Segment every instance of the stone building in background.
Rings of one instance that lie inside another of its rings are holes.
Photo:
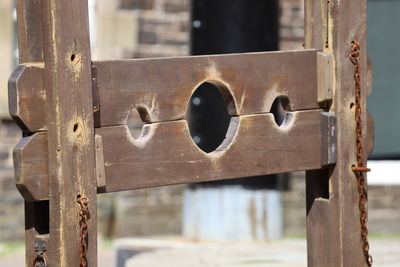
[[[98,60],[107,59],[181,56],[189,54],[190,28],[192,24],[190,20],[190,0],[89,0],[92,36],[92,57]],[[98,201],[98,222],[99,230],[105,237],[120,237],[132,235],[167,235],[180,234],[182,229],[182,193],[185,186],[181,185],[100,195]],[[6,81],[15,65],[15,49],[14,0],[0,0],[0,52],[2,60],[0,67],[0,236],[0,242],[23,240],[24,229],[23,210],[23,200],[15,188],[13,176],[12,149],[20,138],[21,132],[7,114]],[[396,206],[400,199],[400,186],[384,187],[370,187],[370,199],[371,232],[382,233],[400,233],[399,219],[400,215]],[[284,234],[288,236],[305,236],[305,182],[303,173],[295,173],[289,181],[287,189],[283,194],[284,222]],[[281,17],[280,22],[280,46],[281,50],[302,49],[304,30],[303,17],[304,13],[303,0],[280,0]],[[131,116],[130,121],[133,132],[139,128],[141,123],[137,116]]]

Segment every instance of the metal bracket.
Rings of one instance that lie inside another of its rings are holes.
[[[95,134],[95,147],[96,167],[95,172],[97,183],[97,189],[98,193],[106,192],[105,191],[106,184],[105,175],[104,160],[103,149],[103,145],[102,136]]]
[[[94,127],[99,127],[100,121],[100,97],[98,81],[97,74],[97,67],[92,63],[91,69],[92,89],[92,101],[93,109],[94,123]]]
[[[333,113],[323,112],[321,114],[321,166],[327,166],[336,163],[337,159],[337,136],[336,121],[336,117]]]
[[[99,91],[98,88],[99,88],[97,78],[97,69],[95,65],[92,65],[91,69],[92,85],[92,89],[93,107],[93,111],[94,113],[99,111],[100,107]]]
[[[34,246],[36,254],[39,256],[43,255],[44,252],[47,251],[47,245],[46,241],[42,240],[37,240],[35,241],[34,242]]]

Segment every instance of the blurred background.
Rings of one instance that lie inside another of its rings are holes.
[[[306,266],[305,220],[306,214],[305,182],[304,171],[282,175],[191,185],[182,185],[98,195],[98,227],[100,238],[100,266],[188,266],[186,259],[199,262],[199,266]],[[158,57],[301,49],[304,37],[304,0],[89,0],[92,54],[93,60]],[[369,175],[369,224],[373,255],[380,266],[399,266],[400,260],[400,137],[399,109],[397,103],[400,99],[400,53],[395,52],[400,41],[400,0],[368,0],[368,52],[373,64],[373,90],[368,100],[368,107],[375,120],[375,149],[368,163],[373,170]],[[23,266],[24,227],[23,200],[14,184],[12,150],[21,137],[21,132],[8,115],[7,92],[7,81],[18,61],[15,2],[11,0],[1,0],[0,5],[0,252],[0,265],[11,263],[17,266]],[[230,119],[218,89],[209,84],[203,84],[196,91],[189,104],[188,117],[193,139],[203,151],[213,151],[223,140]],[[128,121],[133,136],[138,136],[143,124],[134,109]],[[200,248],[208,256],[193,252]],[[279,109],[279,102],[274,108]]]

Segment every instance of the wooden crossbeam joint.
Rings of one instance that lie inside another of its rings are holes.
[[[321,108],[318,102],[319,95],[327,95],[319,91],[324,90],[324,85],[318,85],[319,80],[317,56],[318,50],[254,53],[243,54],[151,59],[92,62],[92,89],[94,114],[96,127],[123,125],[126,121],[127,115],[134,106],[144,108],[148,111],[147,122],[176,121],[185,117],[188,102],[192,94],[198,86],[204,82],[213,82],[231,95],[234,107],[229,110],[232,115],[248,115],[269,112],[272,104],[276,97],[286,96],[290,99],[291,110],[295,111]],[[46,92],[43,85],[44,63],[34,64],[27,63],[18,67],[9,82],[10,108],[10,113],[24,131],[31,133],[47,130],[46,111]],[[154,72],[150,79],[147,77]]]
[[[318,102],[321,107],[328,110],[332,103],[333,93],[333,59],[331,54],[322,52],[317,52],[318,84]]]
[[[335,116],[318,109],[331,100],[331,64],[329,55],[315,50],[305,51],[256,53],[220,56],[97,62],[92,62],[92,88],[94,121],[97,133],[95,138],[96,174],[98,193],[172,184],[224,179],[319,168],[336,163],[336,139]],[[46,111],[42,109],[46,104],[46,93],[43,88],[43,64],[22,64],[15,72],[10,80],[10,112],[24,131],[34,134],[21,140],[14,150],[17,186],[27,201],[48,199],[48,169]],[[205,155],[192,141],[184,117],[187,103],[192,93],[201,82],[213,80],[226,85],[227,93],[232,94],[234,105],[232,123],[227,137],[230,141],[213,153]],[[138,104],[148,108],[149,120],[145,127],[152,140],[134,141],[125,125],[127,113]],[[270,110],[273,100],[283,95],[289,96],[292,121],[281,127],[276,125]],[[170,147],[176,140],[172,136],[179,136],[179,143],[184,143],[181,154],[188,158],[182,158],[178,155],[169,155]],[[180,80],[169,79],[171,66],[184,66]],[[148,79],[143,71],[157,72],[160,80]],[[237,79],[239,74],[246,82],[246,91]],[[159,162],[161,167],[154,169],[153,162]],[[130,179],[124,178],[127,173],[134,176]],[[137,173],[148,168],[145,174]],[[265,80],[258,79],[262,75],[266,76]],[[270,59],[270,63],[265,65],[266,59]],[[136,179],[147,175],[147,179]],[[241,157],[247,160],[235,161]],[[129,162],[119,162],[128,158]],[[261,163],[265,160],[274,163]],[[247,64],[253,67],[243,68]],[[310,67],[304,69],[304,63]],[[117,158],[122,152],[123,158]],[[258,136],[261,131],[265,136]],[[128,142],[122,145],[121,140]],[[241,170],[236,169],[240,164]]]
[[[293,120],[286,128],[277,128],[272,113],[234,117],[238,126],[229,144],[221,150],[207,154],[201,151],[192,141],[185,121],[155,123],[146,125],[150,138],[143,141],[132,141],[125,125],[99,128],[95,137],[96,155],[96,176],[98,193],[102,193],[157,186],[244,177],[256,175],[280,173],[301,170],[317,169],[336,163],[336,119],[334,115],[318,110],[292,112]],[[17,186],[24,198],[31,201],[48,199],[48,167],[47,132],[39,132],[27,137],[23,138],[14,150]]]

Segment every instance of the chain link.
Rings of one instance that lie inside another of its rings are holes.
[[[35,259],[33,263],[33,267],[47,267],[47,262],[43,256],[41,255],[37,255],[37,257]]]
[[[80,205],[79,215],[81,218],[79,222],[80,230],[80,267],[87,267],[88,265],[88,261],[86,257],[88,249],[88,221],[90,218],[90,213],[88,207],[89,202],[88,198],[84,197],[85,196],[78,195],[77,199],[77,203]]]
[[[357,166],[352,165],[352,169],[357,179],[358,183],[359,205],[360,216],[361,232],[361,236],[363,244],[363,253],[365,257],[368,266],[372,266],[373,261],[372,257],[369,252],[368,229],[367,199],[367,188],[365,176],[364,172],[368,172],[371,170],[364,166],[364,154],[362,130],[362,119],[361,96],[361,88],[360,65],[360,46],[358,42],[352,40],[351,46],[351,50],[350,59],[354,67],[355,93],[356,102],[355,109],[356,133],[356,143],[357,149],[356,153],[357,161]]]

